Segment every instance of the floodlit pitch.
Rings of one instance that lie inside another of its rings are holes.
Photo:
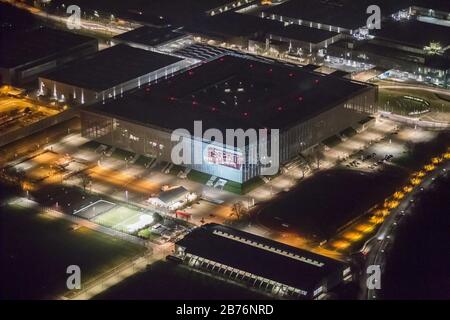
[[[128,233],[133,233],[151,224],[154,220],[152,214],[140,212],[136,210],[121,206],[116,207],[111,209],[97,216],[93,220],[94,222],[104,226],[112,228],[116,230]]]

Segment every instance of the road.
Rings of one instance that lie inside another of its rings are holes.
[[[120,34],[125,32],[130,31],[137,27],[137,25],[130,27],[113,23],[106,24],[98,21],[92,21],[84,19],[81,19],[81,28],[92,32],[96,32],[112,36]],[[50,14],[35,7],[28,5],[24,3],[12,0],[0,0],[1,1],[15,6],[21,9],[26,10],[32,14],[46,20],[50,20],[55,22],[62,23],[66,24],[68,21],[68,17],[63,17],[55,15]]]
[[[447,89],[438,88],[421,85],[400,84],[392,85],[394,84],[386,84],[381,83],[377,84],[380,89],[400,89],[417,90],[421,90],[433,93],[445,95],[447,96],[450,95],[450,91]]]
[[[396,209],[392,210],[390,214],[383,223],[374,237],[368,240],[361,251],[367,253],[364,270],[367,270],[368,266],[373,265],[379,265],[382,271],[384,268],[386,261],[386,252],[393,241],[393,234],[397,225],[401,220],[405,214],[409,213],[414,204],[415,199],[424,191],[430,188],[437,176],[444,174],[450,170],[450,161],[445,161],[424,179],[421,184],[415,187],[413,191],[405,196],[400,204]],[[362,292],[360,298],[370,300],[377,299],[378,295],[377,289],[368,289],[366,283],[366,277],[362,277],[361,284]]]

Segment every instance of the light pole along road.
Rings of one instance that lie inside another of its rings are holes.
[[[386,250],[393,240],[392,234],[394,229],[397,224],[407,212],[411,210],[415,200],[420,193],[426,191],[431,186],[438,176],[447,174],[450,170],[450,161],[444,159],[444,162],[439,166],[424,179],[421,184],[417,185],[412,192],[408,193],[397,208],[393,209],[387,218],[380,227],[375,236],[368,240],[361,252],[368,252],[365,261],[365,267],[363,270],[364,273],[370,265],[379,265],[382,272],[384,268],[386,256]],[[370,289],[367,285],[367,274],[362,277],[361,286],[362,290],[360,298],[369,300],[376,299],[378,296],[377,289]]]

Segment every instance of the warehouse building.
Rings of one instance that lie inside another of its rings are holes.
[[[252,52],[257,52],[257,48],[264,48],[266,51],[271,49],[270,44],[274,42],[284,44],[276,49],[282,52],[293,52],[316,53],[321,49],[325,48],[343,38],[343,35],[335,32],[313,28],[311,28],[295,24],[289,24],[289,25],[276,28],[269,32],[261,39],[249,41],[249,50]]]
[[[88,104],[98,101],[104,102],[108,99],[113,99],[123,96],[124,92],[167,77],[187,67],[189,63],[180,58],[164,54],[136,48],[121,44],[98,52],[85,58],[71,63],[66,66],[39,78],[39,86],[41,94],[60,101],[64,101],[73,105]]]
[[[351,279],[351,269],[347,264],[319,255],[258,236],[222,225],[216,224],[207,224],[193,230],[175,244],[174,256],[193,268],[217,274],[222,276],[283,298],[316,299],[340,284]]]
[[[187,35],[172,27],[159,27],[143,26],[133,30],[114,36],[112,42],[115,44],[123,43],[138,48],[149,50],[160,50],[165,51],[164,48],[172,42],[187,41],[192,40],[192,36]]]
[[[177,129],[187,130],[194,156],[197,147],[202,151],[202,162],[181,163],[187,167],[207,174],[242,183],[266,172],[261,159],[261,143],[266,144],[269,151],[273,141],[272,129],[279,129],[278,149],[274,148],[280,165],[331,136],[366,118],[368,114],[376,111],[377,87],[330,75],[326,75],[296,67],[275,63],[270,64],[229,55],[202,64],[190,70],[132,93],[123,98],[96,104],[81,111],[82,136],[110,145],[164,161],[172,162],[172,150],[179,143],[171,140],[171,133]],[[202,136],[205,130],[216,128],[226,136],[226,129],[250,129],[270,131],[267,137],[256,143],[246,141],[246,145],[238,147],[229,143],[220,144]],[[202,121],[202,131],[197,135],[195,125],[198,120]]]
[[[260,17],[276,20],[285,23],[291,23],[319,29],[352,35],[357,35],[366,27],[369,14],[366,13],[368,7],[372,5],[378,5],[381,9],[381,14],[386,17],[410,5],[410,0],[400,0],[396,1],[380,0],[363,0],[355,1],[351,0],[329,1],[303,0],[289,0],[275,6],[270,6],[265,10],[260,13]]]
[[[450,86],[450,27],[442,25],[420,21],[413,17],[405,17],[404,19],[398,20],[391,19],[383,23],[383,28],[373,32],[374,38],[367,41],[361,41],[341,40],[327,47],[327,55],[344,59],[350,62],[354,61],[372,64],[388,71],[387,76],[391,70],[400,71],[395,74],[405,73],[405,79],[429,83],[446,88]]]
[[[69,62],[95,52],[98,50],[98,43],[96,39],[59,30],[41,27],[25,31],[6,33],[1,35],[0,50],[0,82],[6,84],[19,85],[36,80],[39,76]]]

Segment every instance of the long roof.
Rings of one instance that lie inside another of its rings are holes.
[[[44,59],[52,58],[65,53],[69,50],[89,42],[97,41],[94,38],[54,29],[43,27],[18,32],[4,33],[0,33],[0,66],[6,68],[16,67]]]
[[[310,292],[323,280],[336,273],[341,272],[347,267],[345,263],[304,250],[293,247],[268,239],[219,224],[207,224],[193,230],[175,244],[186,248],[186,252],[201,257],[287,285]]]
[[[369,5],[378,5],[381,9],[381,15],[387,16],[410,5],[412,0],[398,0],[394,1],[388,0],[345,0],[329,1],[307,0],[290,0],[278,5],[269,7],[265,12],[268,15],[275,14],[280,16],[303,20],[344,28],[352,30],[365,26],[369,14],[365,13]]]
[[[101,51],[82,59],[74,61],[55,71],[48,74],[44,78],[88,89],[97,90],[104,90],[160,69],[171,65],[182,60],[181,58],[146,50],[136,48],[121,44],[109,48]]]

